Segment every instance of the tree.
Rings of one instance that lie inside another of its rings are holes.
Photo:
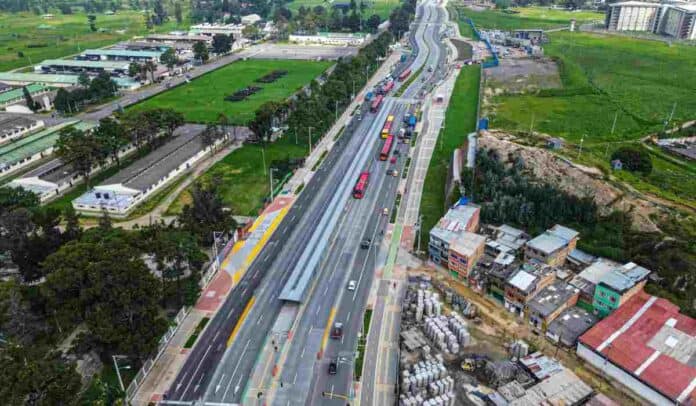
[[[224,131],[221,125],[213,124],[208,124],[204,130],[200,135],[202,144],[206,147],[211,147],[215,145],[215,143],[225,135]],[[211,155],[215,155],[215,148],[211,148]]]
[[[41,107],[39,103],[35,102],[28,89],[26,86],[23,86],[22,89],[25,102],[28,108],[34,112],[37,112]]]
[[[46,259],[43,266],[52,270],[42,288],[42,293],[50,307],[58,310],[57,318],[86,323],[90,341],[98,345],[103,352],[124,354],[142,360],[153,353],[162,334],[167,329],[167,323],[160,315],[160,309],[158,305],[157,282],[141,258],[142,251],[129,244],[122,235],[108,233],[99,241],[71,241]]]
[[[56,155],[60,157],[65,162],[70,164],[79,174],[85,178],[85,182],[89,187],[89,179],[90,173],[94,165],[104,159],[103,148],[92,133],[81,131],[71,126],[61,129],[56,145]]]
[[[284,109],[283,105],[278,102],[270,101],[263,104],[257,109],[253,120],[248,123],[249,127],[259,139],[265,139],[270,134],[276,120],[279,115],[283,114],[282,110]]]
[[[242,32],[242,36],[249,39],[254,40],[258,39],[260,35],[260,32],[258,28],[254,25],[248,25],[243,28]]]
[[[178,62],[178,57],[177,57],[174,49],[172,48],[168,48],[167,50],[160,55],[160,63],[164,64],[170,71]]]
[[[509,8],[511,5],[511,0],[495,0],[494,2],[497,9],[499,9],[503,10]]]
[[[649,175],[653,168],[651,159],[649,153],[640,147],[628,146],[621,147],[612,154],[611,159],[614,160],[620,160],[624,168],[630,171],[639,172],[645,175]]]
[[[38,313],[31,312],[30,305],[22,296],[19,285],[13,281],[10,282],[0,282],[0,329],[3,333],[5,339],[21,345],[30,345],[35,342],[40,335],[44,335],[49,330],[47,325]]]
[[[381,22],[380,16],[376,14],[374,14],[370,16],[366,22],[366,25],[369,29],[371,33],[376,33]]]
[[[118,89],[117,85],[112,79],[110,75],[106,72],[100,72],[89,84],[89,97],[94,100],[99,100],[111,97],[115,95]]]
[[[150,73],[151,77],[151,80],[154,84],[155,80],[154,73],[157,69],[157,67],[155,63],[149,60],[142,64],[141,67],[141,71],[145,79],[147,78],[147,74]]]
[[[204,42],[200,41],[198,41],[193,45],[194,58],[204,63],[208,61],[209,57],[208,51],[207,47]]]
[[[174,4],[174,11],[175,17],[177,24],[181,24],[183,20],[181,3],[182,2],[178,1]]]
[[[78,76],[78,84],[83,87],[85,88],[89,88],[91,81],[90,77],[85,73],[84,72],[79,75]]]
[[[38,196],[34,193],[21,187],[13,187],[5,186],[0,188],[0,215],[18,208],[26,208],[31,209],[39,206],[40,201]]]
[[[81,385],[80,375],[76,372],[74,364],[64,361],[58,352],[52,352],[45,354],[30,347],[10,344],[0,350],[0,393],[3,403],[7,405],[74,405],[79,396]]]
[[[153,11],[154,11],[153,20],[154,25],[160,25],[167,21],[168,17],[167,13],[162,3],[162,0],[154,0]]]
[[[71,92],[70,92],[63,88],[59,88],[57,91],[56,96],[54,100],[54,105],[57,111],[64,113],[70,113],[76,110],[76,106],[74,106],[73,101],[71,96]]]
[[[115,161],[118,167],[120,167],[120,158],[119,154],[121,149],[129,143],[129,138],[123,126],[113,118],[107,117],[100,120],[99,125],[94,131],[94,136],[96,139],[98,144],[102,147],[101,156],[108,156]]]
[[[58,7],[60,9],[61,13],[65,15],[69,15],[73,14],[72,8],[69,4],[63,3],[61,4],[59,4]]]
[[[231,49],[233,40],[231,36],[226,35],[222,34],[217,34],[213,36],[212,46],[213,52],[217,54],[223,54],[229,52]]]
[[[231,232],[237,227],[230,211],[225,209],[222,199],[219,192],[219,180],[214,179],[208,185],[204,185],[199,182],[195,184],[191,193],[192,199],[191,203],[184,206],[181,213],[178,218],[179,223],[183,229],[188,231],[197,236],[203,245],[210,245],[213,240],[212,235],[213,231],[222,232]]]
[[[87,17],[89,26],[91,31],[95,32],[97,31],[96,22],[96,15],[90,14],[88,14]]]
[[[141,74],[141,65],[136,62],[131,62],[129,65],[128,72],[129,76],[134,77],[135,77]]]

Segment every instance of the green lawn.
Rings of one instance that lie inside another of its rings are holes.
[[[568,26],[571,20],[574,19],[580,24],[598,20],[603,22],[605,14],[588,11],[572,12],[564,10],[551,9],[542,7],[526,7],[514,8],[507,11],[490,10],[476,11],[468,8],[458,7],[458,13],[460,17],[460,29],[463,35],[470,30],[465,26],[464,17],[470,17],[478,28],[499,29],[507,30],[516,29],[531,29],[535,28],[546,29],[558,28]]]
[[[220,187],[224,202],[231,208],[233,213],[240,215],[256,215],[258,209],[263,205],[263,199],[269,196],[269,181],[268,172],[264,172],[262,149],[260,145],[248,144],[232,152],[205,172],[200,179],[204,183],[218,176],[222,181]],[[282,160],[292,158],[303,158],[308,152],[308,147],[302,144],[296,146],[293,140],[283,138],[269,145],[265,148],[265,160],[267,169],[273,160]],[[168,209],[168,214],[178,214],[185,203],[190,202],[190,195],[187,188]],[[282,178],[285,174],[275,173],[276,180]]]
[[[318,76],[333,63],[329,62],[270,60],[247,60],[233,63],[197,78],[187,84],[182,85],[133,106],[132,109],[144,110],[154,108],[172,108],[183,113],[187,121],[203,123],[217,120],[220,113],[224,113],[236,124],[245,124],[252,119],[259,106],[270,100],[282,101]],[[232,102],[224,100],[225,97],[251,85],[262,87],[262,90],[242,101]],[[273,71],[281,69],[289,71],[287,75],[273,83],[254,83],[255,80]]]
[[[479,65],[465,66],[457,78],[445,119],[445,129],[440,134],[429,165],[423,188],[420,211],[423,216],[423,234],[424,240],[421,244],[421,249],[427,247],[429,231],[445,212],[445,184],[453,150],[465,145],[468,134],[476,130],[478,96],[481,71]]]
[[[388,18],[391,10],[400,4],[400,0],[365,0],[366,8],[363,14],[365,19],[374,14],[378,14],[383,21]],[[312,8],[316,6],[322,6],[327,9],[331,8],[332,1],[316,0],[295,0],[287,4],[287,7],[293,12],[293,16],[301,6]],[[360,3],[358,0],[357,4],[359,7]]]
[[[106,32],[92,32],[87,23],[86,13],[77,13],[70,15],[64,15],[57,11],[53,12],[53,19],[45,19],[32,13],[0,13],[0,71],[10,70],[40,62],[45,59],[61,58],[91,48],[101,47],[139,35],[147,34],[143,13],[130,10],[120,10],[115,15],[96,14],[96,25],[98,29],[106,29]],[[173,19],[162,26],[155,26],[154,31],[163,32],[188,28],[186,21],[179,27]],[[18,52],[22,52],[25,56],[19,57]]]

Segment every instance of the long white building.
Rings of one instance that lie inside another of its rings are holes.
[[[692,40],[696,39],[696,3],[690,2],[664,2],[660,3],[639,1],[626,1],[611,4],[608,6],[605,23],[606,29],[614,31],[636,31],[649,32],[681,39]]]

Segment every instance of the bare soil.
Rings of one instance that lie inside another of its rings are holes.
[[[486,76],[486,95],[495,95],[505,93],[526,93],[536,91],[540,89],[557,88],[561,88],[561,81],[558,68],[555,62],[547,58],[538,59],[525,57],[526,58],[506,58],[500,60],[500,64],[497,68],[485,70]]]

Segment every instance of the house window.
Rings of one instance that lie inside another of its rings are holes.
[[[600,297],[604,298],[605,296],[606,298],[606,293],[604,291],[600,291]]]
[[[101,198],[101,194],[100,192],[96,192],[95,195],[97,199],[100,199]]]
[[[109,193],[104,193],[104,199],[107,199],[107,201],[110,197]]]
[[[610,296],[612,297],[609,297],[610,302],[612,303],[616,303],[616,297],[614,296]]]

